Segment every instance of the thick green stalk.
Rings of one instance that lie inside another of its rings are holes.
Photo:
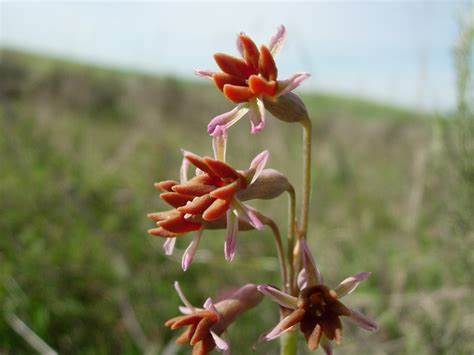
[[[299,237],[306,238],[308,223],[311,189],[311,167],[312,145],[312,125],[311,121],[308,116],[304,116],[306,117],[300,122],[303,128],[303,153],[304,157],[303,168],[303,185],[301,215],[301,219],[299,229]]]
[[[289,220],[288,224],[287,245],[287,255],[289,270],[289,283],[286,287],[286,291],[294,295],[296,291],[296,287],[295,266],[293,258],[293,252],[295,243],[296,225],[296,200],[295,191],[292,186],[288,191],[289,197]]]
[[[280,354],[283,355],[297,355],[297,334],[295,331],[291,331],[282,335],[280,340],[281,348]]]

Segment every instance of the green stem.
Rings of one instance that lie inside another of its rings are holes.
[[[295,331],[291,331],[286,333],[281,336],[281,350],[280,354],[283,355],[297,355],[297,334]]]
[[[281,237],[281,234],[278,227],[274,221],[270,218],[260,213],[257,213],[257,217],[261,220],[263,224],[267,225],[272,230],[274,237],[277,250],[278,257],[280,265],[280,269],[283,288],[289,283],[288,278],[288,269],[285,256],[284,249]]]
[[[292,186],[288,189],[289,199],[289,218],[287,240],[287,256],[289,268],[289,283],[286,288],[287,292],[291,293],[293,296],[296,292],[296,287],[295,266],[293,258],[293,253],[295,241],[296,227],[296,197],[294,188]]]
[[[308,220],[310,203],[311,187],[311,170],[312,136],[312,124],[310,119],[307,116],[300,122],[303,128],[303,153],[304,157],[303,168],[303,185],[301,215],[301,220],[299,228],[299,238],[306,238],[307,231],[308,227]]]

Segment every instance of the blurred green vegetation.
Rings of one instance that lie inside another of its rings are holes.
[[[154,353],[161,354],[188,353],[188,348],[173,347],[173,335],[162,323],[178,313],[179,300],[171,284],[177,279],[193,303],[199,305],[205,298],[248,282],[278,284],[278,266],[270,232],[240,234],[239,253],[232,265],[223,260],[223,233],[207,231],[196,261],[186,274],[180,270],[180,255],[190,238],[180,239],[175,257],[165,257],[161,249],[162,241],[149,237],[145,231],[152,226],[145,213],[164,209],[152,182],[179,176],[180,147],[204,155],[211,155],[210,142],[204,127],[210,118],[232,106],[211,86],[169,77],[155,77],[82,65],[2,49],[0,56],[0,293],[0,352],[6,354],[32,353],[32,349],[12,328],[11,315],[18,317],[51,347],[63,354]],[[474,354],[473,305],[474,189],[473,132],[460,127],[460,121],[472,128],[472,116],[436,117],[357,99],[325,95],[303,95],[314,121],[314,162],[310,244],[328,283],[334,285],[350,274],[372,270],[372,278],[347,299],[349,304],[379,320],[381,330],[371,335],[346,323],[344,340],[337,353],[354,354]],[[298,190],[300,186],[301,145],[300,128],[269,118],[267,130],[249,140],[249,128],[245,120],[233,129],[229,144],[229,159],[234,166],[245,168],[256,154],[267,147],[271,153],[269,166],[285,172]],[[243,317],[229,331],[235,354],[248,354],[260,334],[278,322],[277,306],[266,300],[260,306]],[[254,204],[279,221],[281,232],[286,231],[286,198]],[[277,353],[277,342],[258,346],[257,354]]]

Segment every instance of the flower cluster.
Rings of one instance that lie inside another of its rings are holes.
[[[206,128],[212,138],[213,158],[205,157],[183,150],[183,160],[178,179],[158,182],[154,185],[160,192],[160,198],[171,207],[167,210],[147,214],[156,226],[148,231],[150,235],[163,238],[165,254],[169,255],[173,253],[176,240],[192,232],[194,236],[182,256],[182,267],[185,272],[190,266],[206,229],[225,229],[224,256],[229,263],[235,258],[237,246],[237,235],[238,231],[261,230],[267,225],[271,230],[275,239],[282,278],[282,289],[266,284],[247,284],[215,302],[209,297],[201,307],[195,307],[187,300],[177,281],[174,286],[184,305],[179,308],[182,314],[168,320],[165,325],[173,330],[180,329],[184,330],[175,342],[182,345],[192,345],[192,355],[205,355],[216,349],[229,354],[229,342],[224,339],[227,328],[242,314],[257,306],[265,295],[279,304],[281,319],[275,327],[259,338],[265,341],[273,340],[288,332],[295,333],[297,326],[303,334],[311,351],[321,346],[327,354],[332,353],[332,343],[340,343],[342,335],[342,317],[349,319],[364,329],[372,331],[377,328],[375,322],[343,304],[340,299],[354,290],[371,273],[361,273],[346,279],[333,289],[325,284],[307,244],[307,218],[300,218],[306,221],[306,226],[299,227],[295,211],[295,190],[283,173],[265,167],[269,158],[269,152],[265,150],[252,159],[249,167],[243,170],[236,169],[226,162],[228,129],[248,113],[251,125],[251,133],[261,132],[265,125],[266,109],[276,118],[288,122],[300,122],[306,131],[305,164],[306,179],[304,179],[302,213],[307,216],[310,188],[311,124],[304,103],[292,91],[309,77],[309,73],[298,73],[285,80],[278,80],[278,71],[274,57],[283,45],[286,35],[286,27],[280,26],[268,45],[257,46],[249,36],[241,32],[236,39],[241,58],[221,53],[214,54],[214,58],[221,72],[197,70],[197,75],[211,79],[226,98],[237,104],[235,108],[212,119]],[[274,199],[285,192],[289,193],[290,205],[287,252],[285,252],[277,223],[248,204],[253,199]],[[297,355],[288,349],[287,355]]]

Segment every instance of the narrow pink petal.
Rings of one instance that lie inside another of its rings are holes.
[[[359,283],[367,279],[372,274],[369,272],[363,272],[356,275],[349,277],[344,280],[335,288],[335,292],[336,292],[339,298],[341,298],[346,295],[350,294],[352,292],[358,287]]]
[[[195,72],[196,75],[200,77],[203,77],[208,78],[212,80],[215,73],[216,72],[214,72],[207,70],[196,69]]]
[[[251,206],[241,203],[238,199],[234,198],[233,201],[234,208],[236,209],[238,217],[242,218],[244,220],[258,230],[262,230],[264,229],[264,225],[263,224],[257,216],[256,214],[256,210],[251,207]]]
[[[217,116],[212,119],[209,123],[207,128],[210,135],[214,135],[214,132],[218,126],[222,126],[225,131],[237,122],[247,113],[249,109],[248,110],[247,104],[239,104],[232,110]]]
[[[308,279],[307,274],[305,269],[303,269],[298,273],[297,280],[298,289],[301,290],[306,289],[304,288],[308,287]]]
[[[204,303],[203,306],[204,309],[214,312],[220,318],[221,316],[219,312],[215,306],[214,302],[213,302],[212,298],[208,297]]]
[[[166,255],[172,255],[174,250],[174,247],[176,242],[176,238],[166,238],[166,239],[163,245],[163,248]]]
[[[264,129],[265,125],[265,108],[262,100],[257,99],[250,101],[250,109],[249,114],[251,125],[251,133],[254,134],[261,132]]]
[[[278,82],[278,91],[276,95],[277,97],[285,94],[292,91],[298,87],[304,81],[311,76],[309,73],[303,72],[301,73],[297,73],[288,79],[281,81]]]
[[[300,242],[301,252],[303,260],[303,265],[306,272],[307,282],[307,286],[311,286],[316,284],[320,284],[323,282],[321,274],[315,263],[314,259],[312,255],[305,239],[301,239]]]
[[[191,264],[195,255],[201,239],[203,231],[203,229],[202,229],[197,232],[196,233],[193,239],[185,251],[182,257],[182,266],[183,272],[187,270]]]
[[[257,155],[252,161],[250,165],[250,169],[255,169],[255,172],[250,183],[251,184],[256,181],[259,176],[264,169],[269,158],[269,154],[270,154],[268,150],[265,150]]]
[[[374,331],[378,329],[378,325],[375,321],[359,312],[359,311],[351,309],[351,314],[348,318],[349,320],[353,322],[360,327],[366,330],[370,331]]]
[[[242,57],[244,56],[244,51],[242,43],[240,37],[241,35],[245,35],[245,33],[243,32],[241,32],[237,35],[236,44],[237,49]]]
[[[183,158],[182,163],[180,169],[180,183],[182,184],[187,182],[188,180],[188,171],[190,164],[189,160],[184,157]],[[182,149],[182,154],[184,155],[191,152],[186,151]]]
[[[185,296],[180,286],[178,281],[175,281],[174,284],[175,289],[178,294],[179,297],[183,303],[188,309],[195,310],[195,308],[189,301]]]
[[[275,56],[281,49],[284,43],[286,36],[286,29],[284,25],[280,25],[277,30],[277,33],[271,37],[269,44],[269,49],[272,55]]]
[[[227,224],[226,239],[224,247],[225,259],[230,262],[234,259],[236,253],[237,245],[237,240],[236,238],[238,230],[238,220],[231,209],[227,213]]]
[[[214,154],[214,158],[218,160],[226,162],[225,161],[226,153],[227,137],[227,133],[223,126],[218,126],[214,129],[212,137],[212,143]]]
[[[187,307],[183,306],[180,306],[178,307],[181,313],[186,314],[190,314],[194,312],[194,309],[191,309]]]
[[[269,341],[279,337],[283,334],[291,330],[302,318],[305,312],[301,310],[299,311],[295,311],[291,313],[287,316],[282,319],[270,332],[263,336],[263,340]]]
[[[229,344],[221,337],[217,335],[214,331],[210,331],[212,337],[215,343],[217,348],[221,351],[225,351],[229,350]]]
[[[277,289],[277,288],[273,287],[269,285],[259,285],[257,288],[260,292],[269,297],[273,300],[278,303],[282,306],[286,308],[293,309],[297,309],[297,298]]]

